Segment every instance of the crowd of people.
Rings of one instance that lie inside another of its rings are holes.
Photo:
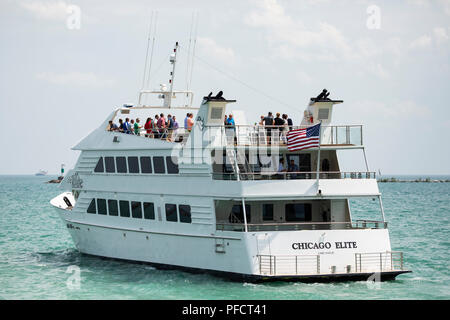
[[[173,135],[180,127],[175,115],[168,114],[166,119],[164,113],[154,115],[154,118],[148,117],[144,125],[142,125],[139,118],[133,119],[126,118],[124,122],[123,119],[119,119],[119,123],[117,125],[110,119],[107,130],[121,132],[126,134],[141,135],[151,138],[157,138],[171,140]],[[194,124],[193,113],[187,113],[184,122],[184,128],[190,132]]]
[[[271,145],[272,138],[278,137],[282,142],[287,143],[287,139],[286,136],[288,131],[292,130],[293,126],[293,122],[291,118],[286,114],[281,114],[277,112],[275,118],[272,113],[273,112],[268,112],[268,116],[261,115],[259,125],[260,126],[264,127],[266,131],[267,143]],[[232,114],[228,116],[225,115],[224,122],[224,127],[235,128],[235,121]]]
[[[140,135],[144,135],[145,137],[165,139],[171,140],[173,135],[180,127],[175,115],[168,114],[166,119],[164,113],[154,115],[154,118],[148,117],[143,126],[139,118],[133,119],[126,118],[124,122],[123,119],[119,119],[119,123],[115,124],[112,120],[109,123],[107,130],[120,132],[128,134]],[[276,137],[285,144],[287,141],[286,135],[288,131],[292,130],[293,122],[291,118],[286,114],[276,113],[275,118],[271,112],[268,112],[267,116],[261,115],[259,125],[265,128],[267,140],[267,144],[271,144],[271,140]],[[187,113],[184,122],[184,128],[189,132],[191,131],[194,124],[194,117],[193,113]],[[231,114],[225,115],[224,122],[224,126],[226,127],[235,129],[235,121],[233,115]]]

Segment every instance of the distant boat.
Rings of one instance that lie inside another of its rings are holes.
[[[35,176],[43,176],[47,175],[48,171],[42,170],[42,169],[37,173],[36,172]]]

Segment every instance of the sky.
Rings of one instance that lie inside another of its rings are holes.
[[[194,106],[198,106],[206,94],[223,90],[225,98],[238,100],[232,108],[246,111],[248,120],[255,122],[268,111],[287,113],[298,125],[310,97],[317,96],[323,88],[329,89],[331,98],[344,100],[344,104],[336,105],[333,115],[335,124],[362,124],[365,144],[370,169],[384,174],[450,174],[450,107],[450,0],[371,1],[293,0],[186,1],[88,0],[0,0],[0,118],[3,130],[0,140],[0,174],[32,174],[41,169],[58,174],[61,162],[69,169],[75,165],[79,153],[70,149],[103,122],[113,109],[126,103],[136,103],[143,80],[149,27],[152,13],[157,13],[155,39],[149,85],[149,89],[158,89],[160,83],[168,83],[170,68],[167,58],[177,40],[180,46],[175,82],[176,89],[184,90],[190,77],[187,71],[189,43],[195,49],[191,87],[194,93]],[[349,151],[342,155],[344,170],[361,170],[361,152]],[[191,34],[192,15],[199,16],[196,37]]]

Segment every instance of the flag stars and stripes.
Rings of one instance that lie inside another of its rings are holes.
[[[321,123],[318,124],[311,127],[292,130],[287,133],[287,146],[289,151],[296,151],[315,147],[319,147],[320,139],[320,129]]]

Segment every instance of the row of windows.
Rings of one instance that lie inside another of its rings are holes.
[[[303,204],[301,203],[291,203],[285,205],[285,220],[288,222],[310,222],[312,218],[312,205],[308,203]],[[233,205],[229,218],[230,223],[243,223],[243,205]],[[263,204],[262,209],[263,221],[270,221],[274,219],[274,204]],[[247,204],[245,206],[246,217],[247,223],[251,223],[251,206]]]
[[[113,156],[100,157],[94,170],[97,173],[135,173],[152,174],[150,173],[165,174],[167,169],[167,173],[172,174],[178,174],[179,172],[178,165],[172,159],[172,157],[154,156],[153,158],[148,156],[136,157],[138,156],[128,156],[130,157],[120,156],[112,157]]]
[[[113,216],[130,217],[140,219],[145,218],[143,219],[155,220],[154,202],[146,202],[132,201],[109,199],[104,199],[96,198],[98,199],[93,199],[87,209],[87,213]],[[191,209],[189,205],[165,204],[166,221],[175,222],[191,223]]]

